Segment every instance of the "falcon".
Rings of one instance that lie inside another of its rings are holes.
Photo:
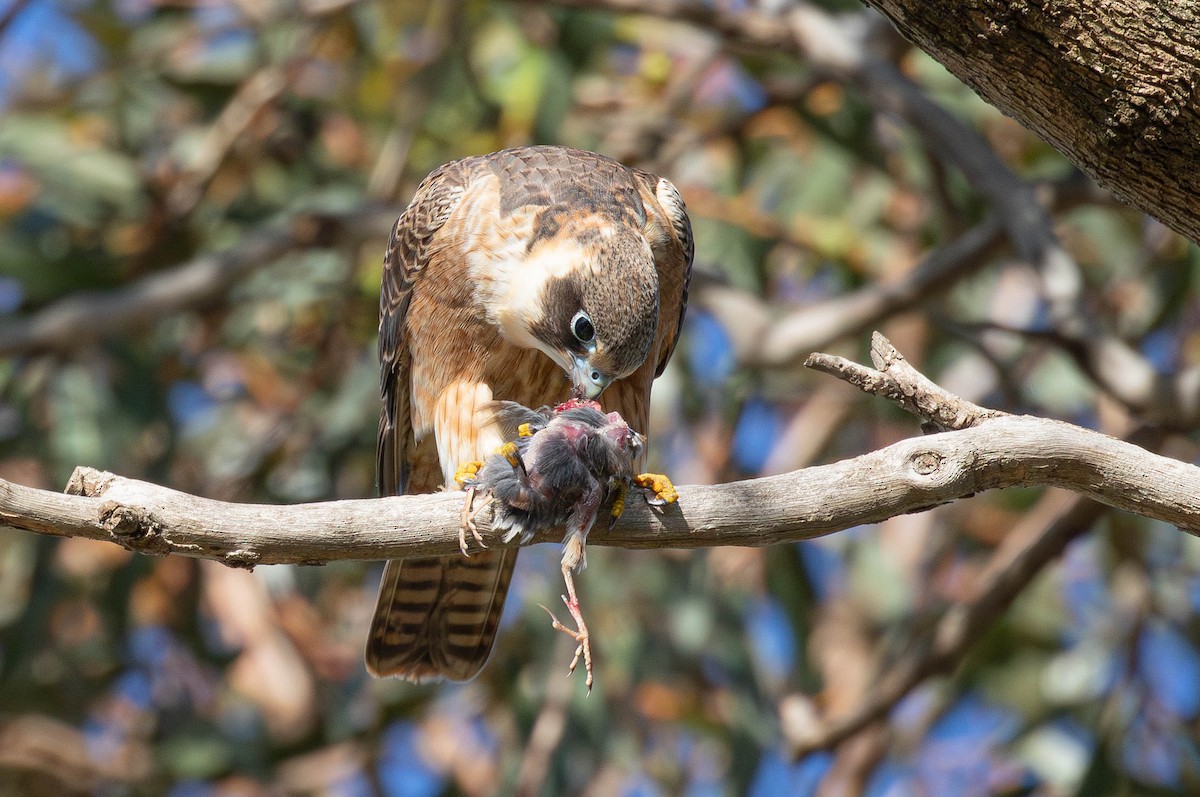
[[[670,181],[593,153],[558,147],[522,147],[447,163],[426,177],[392,231],[384,262],[380,306],[381,413],[377,465],[381,492],[387,495],[455,489],[460,465],[485,460],[505,443],[498,407],[509,401],[525,406],[558,405],[570,398],[596,400],[645,435],[651,387],[675,349],[685,310],[693,250],[690,224],[680,194]],[[366,662],[371,674],[420,681],[439,679],[467,680],[479,672],[491,652],[518,548],[484,549],[463,555],[406,558],[387,562],[367,643]]]

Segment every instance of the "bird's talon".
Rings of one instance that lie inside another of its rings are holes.
[[[468,549],[466,534],[468,530],[480,547],[485,549],[488,547],[482,537],[475,522],[475,517],[478,513],[491,504],[494,499],[490,494],[483,503],[477,507],[473,506],[476,490],[475,486],[469,486],[466,491],[466,498],[460,514],[459,541],[461,551],[466,558],[470,556]]]
[[[515,442],[509,442],[505,443],[498,448],[496,452],[501,455],[515,468],[522,465],[518,447]]]
[[[628,489],[627,483],[622,483],[617,486],[616,497],[613,502],[610,516],[609,529],[613,526],[623,512],[626,504]]]
[[[569,596],[560,596],[575,622],[578,630],[573,630],[563,625],[551,611],[542,604],[542,608],[550,615],[553,628],[566,634],[578,643],[568,670],[568,676],[574,672],[582,659],[586,673],[585,686],[590,696],[594,681],[594,674],[589,632],[582,616],[572,577],[570,575],[570,570],[564,563],[563,572]]]
[[[643,473],[634,477],[633,481],[636,485],[653,493],[655,497],[647,498],[647,503],[658,506],[674,503],[678,500],[678,494],[672,482],[666,475],[650,473]]]
[[[475,460],[462,463],[457,467],[454,476],[455,481],[461,489],[464,489],[468,483],[473,482],[477,477],[479,472],[485,463],[480,460]]]

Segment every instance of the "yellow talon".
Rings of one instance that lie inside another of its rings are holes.
[[[459,465],[455,472],[454,477],[455,482],[459,485],[460,489],[465,487],[466,483],[474,480],[477,476],[479,471],[484,465],[483,461],[476,460],[463,463]]]
[[[614,523],[622,514],[625,507],[628,490],[628,485],[622,482],[617,488],[616,496],[613,502],[611,512],[611,518]]]
[[[644,473],[634,477],[634,483],[642,488],[653,491],[655,498],[648,503],[659,505],[673,503],[678,500],[678,494],[671,480],[666,475],[650,473]]]
[[[517,431],[519,437],[530,437],[534,434],[530,423],[523,423],[518,426]]]
[[[498,448],[496,453],[501,454],[514,467],[520,466],[520,459],[518,453],[518,446],[513,442],[507,442]]]

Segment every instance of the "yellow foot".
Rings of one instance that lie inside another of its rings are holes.
[[[512,442],[506,442],[497,449],[496,453],[502,455],[515,468],[521,465],[521,461],[516,443]]]
[[[476,460],[463,463],[458,466],[454,475],[454,479],[460,488],[465,488],[467,482],[473,481],[477,477],[478,473],[485,463],[480,460]]]
[[[647,503],[654,505],[664,505],[676,502],[678,498],[678,494],[671,480],[665,475],[650,473],[644,473],[634,477],[633,481],[636,485],[653,493],[655,497],[647,499]]]
[[[628,489],[628,484],[622,483],[618,485],[616,496],[613,501],[610,516],[609,529],[613,526],[623,512],[626,504]]]

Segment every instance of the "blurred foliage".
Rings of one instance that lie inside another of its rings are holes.
[[[558,594],[556,551],[544,546],[523,553],[490,666],[469,685],[418,686],[368,679],[360,657],[380,566],[371,562],[233,571],[207,561],[137,558],[112,545],[0,532],[0,795],[485,795],[532,784],[527,794],[815,794],[823,787],[877,795],[1196,793],[1200,786],[1200,544],[1170,528],[1109,512],[1032,583],[951,674],[925,681],[886,717],[837,750],[786,760],[788,717],[836,716],[855,707],[895,659],[923,641],[946,608],[968,599],[1000,542],[1036,508],[1041,493],[1013,490],[797,545],[690,552],[594,550],[582,584],[599,659],[597,693],[585,700],[580,678],[562,679],[570,652],[538,607]],[[116,290],[234,245],[267,224],[303,211],[341,211],[379,202],[399,209],[423,174],[451,158],[533,141],[592,148],[672,177],[688,201],[696,231],[698,283],[726,285],[769,303],[777,315],[906,275],[926,251],[985,216],[987,203],[917,134],[854,91],[786,54],[739,48],[693,23],[499,2],[8,0],[0,43],[0,323],[31,317],[80,290]],[[0,478],[56,490],[81,463],[220,499],[291,502],[372,495],[377,395],[374,340],[381,255],[388,229],[262,263],[223,295],[105,340],[82,333],[66,347],[0,359]],[[694,301],[679,354],[656,390],[651,459],[682,483],[727,481],[851,456],[918,433],[914,420],[797,367],[761,369],[738,362],[731,331],[701,298]],[[919,52],[892,40],[895,62],[945,108],[980,132],[1017,175],[1083,199],[1060,203],[1056,229],[1082,269],[1086,308],[1166,375],[1200,362],[1196,248],[1109,199],[1085,192],[1064,158],[992,109]],[[876,323],[934,380],[988,406],[1057,417],[1117,434],[1143,419],[1105,393],[1049,332],[1040,283],[1009,247],[1000,245],[944,294]],[[1164,451],[1195,462],[1195,432],[1177,429]],[[861,359],[867,335],[853,334],[826,349]]]

